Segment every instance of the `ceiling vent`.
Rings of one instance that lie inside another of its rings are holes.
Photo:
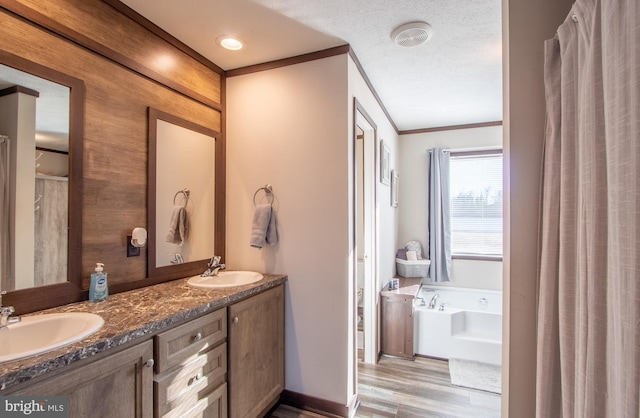
[[[404,47],[413,47],[425,43],[432,35],[432,28],[427,22],[412,22],[400,26],[393,31],[390,38],[398,45]]]

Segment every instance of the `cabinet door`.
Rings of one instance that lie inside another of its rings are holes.
[[[69,417],[74,418],[78,417],[151,418],[153,414],[153,362],[146,362],[153,358],[153,346],[152,341],[147,341],[68,372],[12,393],[12,395],[57,396],[69,396]]]
[[[233,305],[229,307],[228,345],[229,349],[228,381],[229,397],[229,417],[234,418],[259,417],[275,404],[284,388],[284,286],[281,285]]]
[[[414,357],[413,346],[413,328],[414,324],[413,317],[413,298],[385,297],[382,298],[382,334],[381,338],[382,348],[382,352],[385,354],[412,359]]]

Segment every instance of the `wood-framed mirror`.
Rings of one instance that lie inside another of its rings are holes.
[[[82,185],[85,85],[81,80],[7,52],[0,50],[0,97],[3,101],[3,120],[0,127],[0,134],[7,138],[8,148],[5,165],[2,169],[2,206],[7,208],[0,216],[0,287],[7,292],[2,301],[5,306],[13,305],[18,314],[31,312],[82,300]]]
[[[154,283],[201,274],[212,256],[219,255],[225,257],[225,149],[221,133],[212,129],[150,107],[148,111],[149,154],[148,191],[148,228],[147,275],[150,283]]]

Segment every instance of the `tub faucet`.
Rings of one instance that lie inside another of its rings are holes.
[[[435,309],[436,304],[438,297],[439,299],[439,294],[436,293],[431,299],[428,306],[429,309]]]
[[[207,270],[200,276],[204,277],[217,276],[219,272],[219,270],[225,269],[225,264],[220,263],[221,257],[219,256],[213,256],[208,264]]]
[[[19,316],[15,317],[10,317],[15,311],[14,306],[2,306],[2,295],[6,294],[6,291],[2,291],[0,294],[0,328],[3,328],[10,324],[20,322],[21,318]]]

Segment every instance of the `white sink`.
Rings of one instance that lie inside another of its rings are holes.
[[[221,288],[232,287],[250,284],[262,280],[263,276],[262,274],[256,272],[246,271],[220,271],[217,276],[211,276],[205,277],[199,276],[195,276],[188,279],[187,284],[194,287],[203,288]]]
[[[40,354],[78,341],[98,331],[104,324],[103,318],[98,315],[90,313],[61,313],[57,314],[47,314],[25,317],[19,322],[0,329],[0,363]]]

